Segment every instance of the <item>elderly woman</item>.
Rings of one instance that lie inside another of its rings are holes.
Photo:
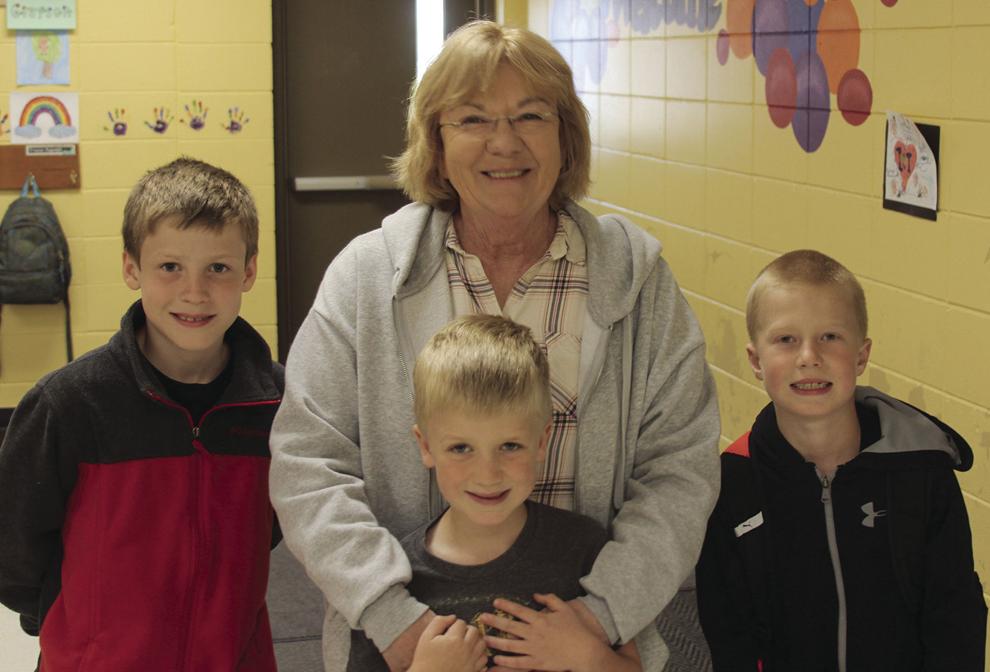
[[[478,21],[452,34],[412,95],[408,115],[408,149],[394,162],[399,182],[414,202],[384,220],[380,229],[355,239],[329,266],[313,306],[289,352],[285,397],[272,431],[271,495],[288,545],[329,601],[323,646],[327,670],[345,670],[350,628],[365,630],[393,669],[404,669],[432,612],[406,591],[411,569],[397,539],[442,513],[442,502],[419,458],[413,436],[412,363],[427,338],[456,315],[483,313],[503,314],[530,327],[549,355],[553,393],[553,427],[544,471],[533,498],[589,515],[609,527],[612,537],[581,584],[587,594],[571,603],[580,616],[613,643],[636,639],[645,670],[661,670],[666,653],[652,624],[693,568],[718,490],[717,440],[719,427],[715,390],[705,362],[703,337],[654,239],[619,216],[596,217],[575,204],[589,185],[590,145],[587,112],[577,96],[568,64],[547,41],[531,32]]]

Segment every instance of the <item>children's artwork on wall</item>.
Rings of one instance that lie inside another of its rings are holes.
[[[937,217],[938,189],[938,158],[940,139],[940,127],[932,125],[915,123],[903,115],[893,112],[887,112],[887,120],[884,180],[884,207],[935,221]]]
[[[852,125],[860,125],[868,119],[872,110],[873,93],[869,77],[858,68],[860,52],[860,22],[852,0],[727,0],[726,25],[719,33],[716,42],[716,58],[724,66],[731,54],[741,59],[752,57],[759,71],[765,78],[765,98],[772,123],[782,129],[790,126],[797,142],[808,153],[816,151],[824,141],[831,114],[831,96],[836,95],[836,105],[845,121]]]
[[[652,35],[662,25],[708,33],[725,20],[714,41],[716,61],[724,67],[730,58],[751,59],[765,79],[764,94],[771,123],[782,129],[790,127],[797,143],[807,153],[815,152],[823,143],[835,108],[847,124],[861,126],[872,114],[873,92],[869,75],[860,68],[861,35],[860,22],[853,0],[632,0],[553,0],[549,18],[550,39],[565,48],[578,88],[593,89],[602,82],[612,47],[619,42],[624,28],[634,35]],[[898,0],[882,0],[883,7],[892,7]]]
[[[68,34],[63,31],[24,31],[16,34],[17,85],[24,85],[66,85],[70,83],[69,53]]]
[[[203,105],[203,100],[194,100],[184,106],[186,118],[180,118],[180,122],[189,126],[193,131],[199,131],[204,128],[209,109]]]
[[[0,109],[0,137],[9,133],[9,129],[7,123],[9,118],[8,114],[1,111]]]
[[[76,7],[76,0],[9,0],[7,4],[7,29],[12,30],[68,30],[75,29],[77,16]]]
[[[104,125],[103,130],[111,133],[115,136],[121,137],[126,135],[128,129],[128,125],[125,117],[126,111],[124,108],[115,108],[106,112],[109,121],[109,125]]]
[[[174,120],[174,116],[168,108],[164,107],[157,107],[153,109],[153,117],[151,121],[144,122],[147,127],[157,134],[162,134],[166,133],[170,125]]]
[[[228,123],[221,123],[221,126],[227,131],[232,134],[236,134],[242,131],[244,127],[244,125],[250,122],[250,118],[245,118],[245,112],[238,107],[228,108]]]
[[[36,144],[79,143],[79,96],[75,93],[42,93],[12,92],[10,96],[10,112],[12,131],[11,140],[16,144]]]

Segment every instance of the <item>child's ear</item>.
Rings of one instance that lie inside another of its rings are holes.
[[[865,338],[857,356],[857,365],[856,370],[857,376],[861,375],[865,370],[868,363],[871,352],[872,342],[870,338]]]
[[[417,424],[414,424],[412,431],[417,441],[420,452],[421,461],[429,470],[436,466],[435,460],[429,449],[429,445],[425,436],[421,431]]]
[[[758,380],[763,381],[763,375],[761,363],[755,347],[752,343],[748,343],[746,347],[746,351],[749,363],[753,371],[755,376]]]
[[[257,254],[254,254],[247,262],[245,266],[245,274],[242,286],[242,292],[246,292],[251,289],[256,279],[257,271]]]
[[[546,422],[546,424],[542,431],[537,452],[538,461],[542,462],[545,458],[549,439],[552,429],[552,419]]]
[[[140,271],[139,262],[132,257],[127,251],[124,251],[122,257],[122,274],[126,285],[133,290],[138,290],[141,286],[139,273]]]

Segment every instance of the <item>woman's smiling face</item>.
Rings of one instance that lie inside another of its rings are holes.
[[[553,104],[531,89],[518,71],[510,65],[504,64],[499,67],[490,89],[441,115],[440,123],[461,122],[476,115],[490,119],[499,119],[491,132],[478,134],[453,126],[442,127],[443,153],[443,175],[458,193],[461,215],[468,219],[532,220],[546,209],[560,173],[562,164],[558,121]],[[521,133],[512,127],[506,118],[526,113],[551,114],[539,130]]]

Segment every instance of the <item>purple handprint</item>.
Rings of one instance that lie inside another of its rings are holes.
[[[116,136],[123,136],[127,134],[128,125],[124,116],[126,112],[124,108],[116,108],[112,111],[107,110],[107,115],[111,126],[103,126],[104,130],[112,133]]]
[[[202,100],[194,100],[189,104],[184,106],[186,114],[188,119],[180,119],[181,123],[187,123],[192,130],[199,131],[205,127],[205,121],[208,114],[208,108],[204,107]]]
[[[168,130],[170,123],[174,120],[174,116],[169,109],[164,107],[160,108],[155,107],[153,111],[154,117],[152,122],[146,121],[144,122],[147,127],[158,134],[163,134]]]

